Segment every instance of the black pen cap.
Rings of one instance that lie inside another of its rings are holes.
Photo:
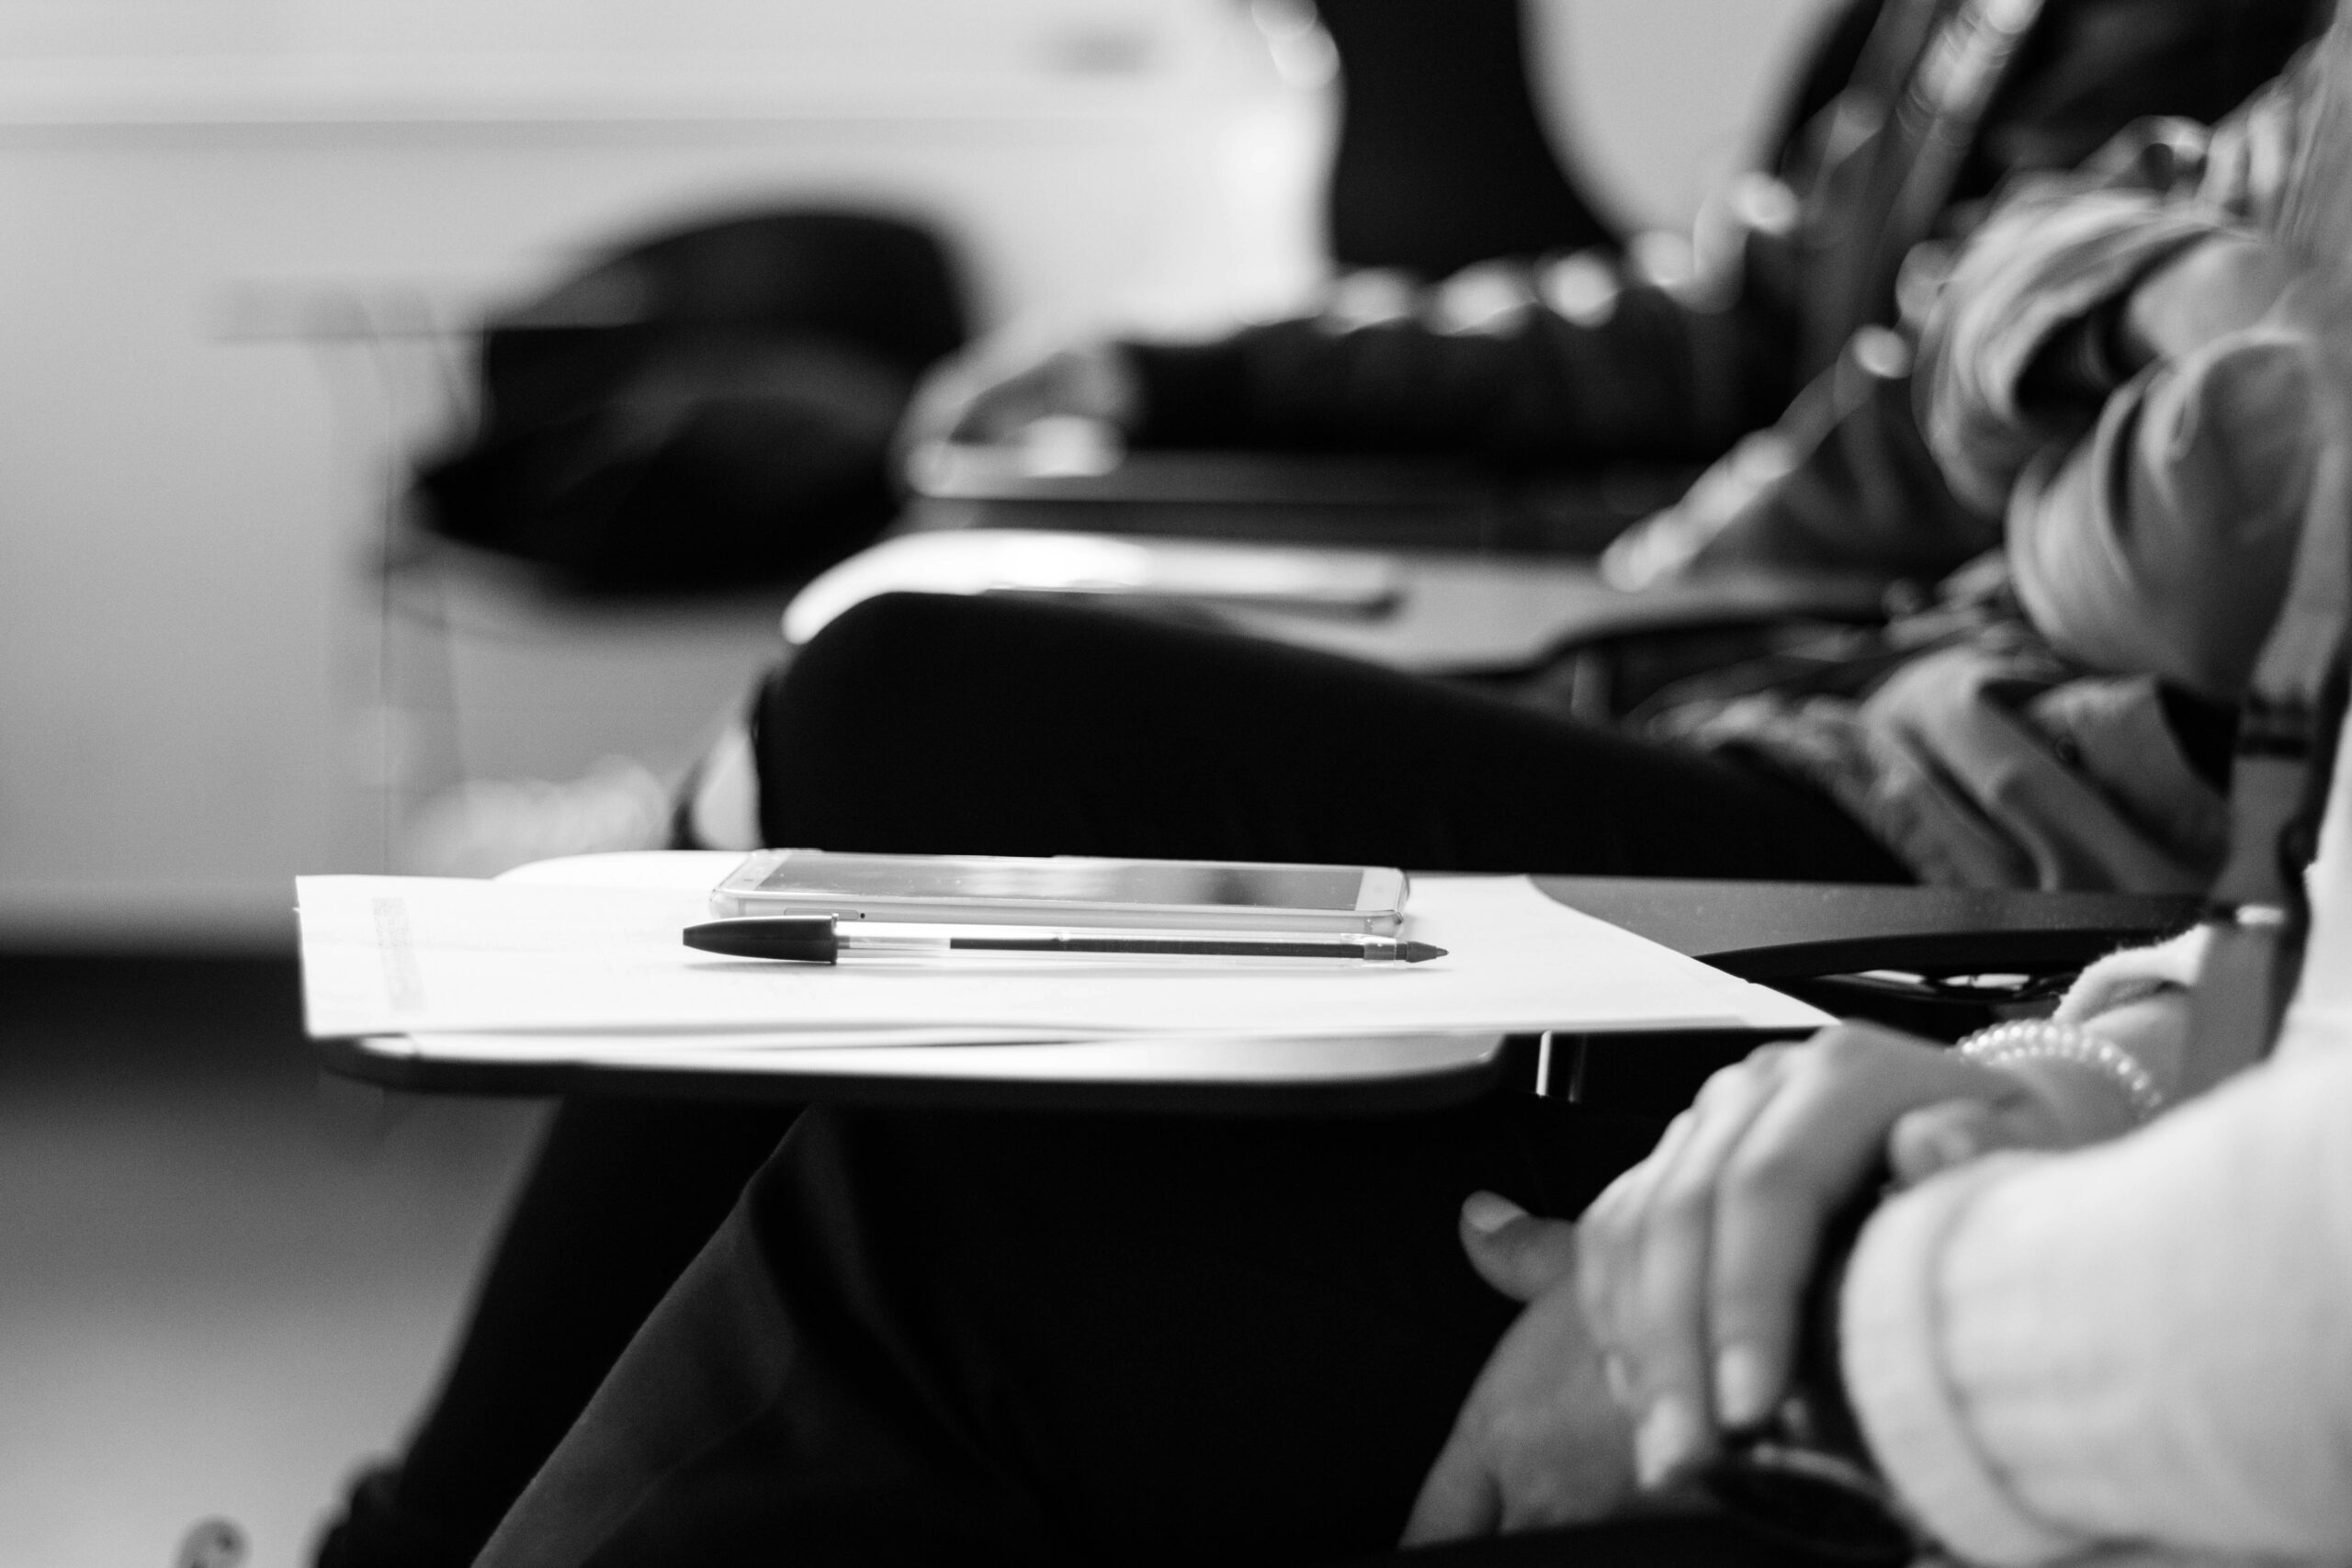
[[[839,945],[831,915],[748,917],[711,920],[685,928],[683,940],[687,946],[708,953],[735,957],[826,964],[838,961]]]

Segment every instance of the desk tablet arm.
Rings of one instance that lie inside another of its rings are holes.
[[[1931,1038],[1952,1040],[1996,1019],[1996,1007],[2053,996],[2086,964],[2119,948],[2160,941],[2195,922],[2197,900],[2173,896],[1974,891],[1899,886],[1586,877],[1537,877],[1546,895],[1747,979],[1771,986],[1841,1016],[1860,1017]],[[1698,1032],[1676,1036],[1578,1037],[1555,1052],[1554,1089],[1585,1099],[1665,1115],[1687,1103],[1707,1075],[1753,1048],[1754,1035]]]

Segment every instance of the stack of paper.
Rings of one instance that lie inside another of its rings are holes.
[[[951,964],[874,963],[809,965],[722,958],[684,947],[683,928],[707,917],[707,896],[737,856],[599,856],[553,863],[500,882],[368,876],[311,876],[300,881],[306,1018],[315,1037],[410,1036],[420,1052],[466,1059],[700,1063],[721,1054],[899,1047],[1131,1041],[1175,1036],[1375,1037],[1466,1032],[1601,1031],[1716,1027],[1802,1028],[1828,1021],[1819,1011],[1553,902],[1521,877],[1447,877],[1416,881],[1408,932],[1449,950],[1446,958],[1421,964],[1229,965],[979,957]]]

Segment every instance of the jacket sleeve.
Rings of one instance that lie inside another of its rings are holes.
[[[2211,130],[2171,120],[2137,127],[2081,175],[2029,184],[2006,201],[1959,260],[1924,333],[1917,389],[1927,440],[1956,495],[2006,522],[2005,536],[2019,600],[2038,630],[2060,651],[2097,671],[2148,675],[2225,703],[2238,695],[2282,592],[2315,457],[2316,347],[2304,335],[2264,326],[2222,338],[2183,358],[2128,371],[2111,348],[2120,314],[2143,277],[2181,251],[2225,231],[2257,239],[2275,220],[2313,92],[2309,59]]]
[[[1510,462],[1569,464],[1622,459],[1703,461],[1776,413],[1788,395],[1786,327],[1753,304],[1708,308],[1659,287],[1613,284],[1560,309],[1531,280],[1519,305],[1472,323],[1444,324],[1430,310],[1365,324],[1329,315],[1263,324],[1204,344],[1125,344],[1141,377],[1144,408],[1136,437],[1143,445],[1460,454]]]
[[[2286,591],[2321,444],[2312,410],[2320,406],[2325,374],[2318,346],[2305,336],[2266,327],[2230,335],[2179,361],[2152,366],[2110,395],[2089,434],[2030,464],[2009,500],[2006,536],[2018,598],[2037,628],[2063,653],[2095,671],[2152,674],[2212,700],[2232,704],[2241,695]]]
[[[1998,515],[2017,478],[2038,452],[2076,436],[2123,377],[2098,359],[2109,311],[2156,265],[2223,226],[2220,215],[2141,189],[2085,190],[2051,181],[2006,203],[1962,256],[1924,338],[1919,388],[1927,441],[1956,493],[1982,511]],[[2065,375],[2068,399],[2041,396],[2049,381],[2036,371]],[[2081,351],[2062,372],[2046,362],[2061,345]]]
[[[1887,1202],[1864,1228],[1839,1296],[1847,1384],[1875,1457],[1931,1531],[1965,1561],[2034,1565],[2121,1543],[2229,1557],[2346,1562],[2352,1554],[2352,730],[2346,731],[2311,880],[2315,914],[2300,987],[2271,1060],[2119,1141],[2070,1155],[1998,1156],[1958,1168]],[[2176,978],[2196,950],[2177,944],[2145,954],[2145,973]],[[2120,993],[2095,975],[2080,989]]]
[[[2020,180],[1972,238],[1945,283],[1923,333],[1917,391],[1926,439],[1956,494],[1981,511],[1998,514],[2025,465],[2046,447],[2073,441],[2087,431],[2107,397],[2128,378],[2104,351],[2116,312],[2143,276],[2179,252],[2219,231],[2262,227],[2276,215],[2298,129],[2311,96],[2308,62],[2294,68],[2211,130],[2179,119],[2146,120],[2126,131],[2079,173]]]
[[[2340,1307],[2352,1291],[2352,1050],[2335,1049],[2263,1067],[2129,1138],[2086,1154],[1983,1160],[1892,1201],[1868,1226],[1843,1290],[1841,1331],[1849,1387],[1876,1457],[1932,1531],[1964,1560],[1998,1564],[2043,1564],[2108,1544],[2143,1543],[2178,1551],[2342,1562],[2352,1544],[2352,1317]]]
[[[1758,565],[1933,581],[2000,543],[2000,524],[1954,497],[1922,438],[1913,411],[1911,351],[1892,329],[1865,328],[1849,342],[1838,360],[1803,390],[1770,429],[1753,434],[1707,472],[1677,504],[1636,525],[1604,557],[1611,581],[1628,588],[1652,585],[1683,575]]]

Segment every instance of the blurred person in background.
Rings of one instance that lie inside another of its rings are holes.
[[[1637,245],[1630,265],[1600,250],[1485,259],[1427,288],[1394,273],[1341,278],[1324,310],[1202,342],[1099,341],[1027,352],[987,341],[932,376],[910,416],[904,440],[1009,441],[1043,418],[1098,421],[1140,446],[1452,454],[1512,468],[1580,468],[1639,459],[1709,462],[1780,421],[1780,430],[1705,480],[1694,498],[1713,527],[1673,554],[1753,557],[1765,517],[1747,517],[1734,540],[1712,541],[1727,514],[1763,505],[1774,556],[1932,580],[1995,542],[1980,512],[1948,494],[1911,418],[1905,344],[1888,329],[1916,328],[1954,243],[1975,227],[1995,190],[2021,173],[2072,170],[2134,118],[2161,113],[2211,123],[2233,108],[2324,23],[2329,6],[2299,0],[1855,0],[1838,8],[1788,97],[1763,168],[1735,179],[1705,206],[1688,247]],[[1797,463],[1813,470],[1808,488],[1770,483]]]
[[[1953,497],[1922,444],[1911,411],[1909,338],[1951,250],[2006,178],[2074,166],[2134,118],[2163,113],[2210,122],[2235,106],[2325,19],[2329,0],[1842,0],[1789,84],[1760,169],[1734,180],[1707,205],[1688,244],[1651,233],[1622,257],[1589,203],[1544,152],[1523,81],[1496,79],[1525,65],[1491,4],[1444,29],[1407,0],[1329,0],[1323,8],[1351,96],[1329,206],[1337,259],[1396,258],[1341,274],[1323,311],[1200,343],[1104,341],[1036,351],[1010,335],[988,341],[928,378],[900,435],[911,456],[937,439],[1011,440],[1043,421],[1088,420],[1141,446],[1452,455],[1508,469],[1592,468],[1631,461],[1713,464],[1684,501],[1620,542],[1608,569],[1628,587],[1714,566],[1766,563],[1930,582],[1997,541],[1982,511]],[[479,780],[429,809],[412,834],[419,866],[474,875],[559,853],[657,846],[669,828],[660,778],[618,758],[569,786]],[[729,728],[692,778],[694,834],[710,845],[750,847],[756,838],[741,730]],[[1514,247],[1460,266],[1474,241]],[[1616,696],[1606,717],[1639,705],[1638,688]]]

